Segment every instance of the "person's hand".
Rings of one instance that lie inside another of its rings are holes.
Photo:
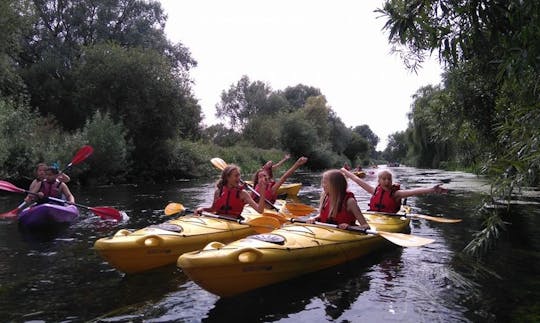
[[[349,225],[350,224],[344,223],[340,223],[338,226],[338,228],[345,230],[348,229]]]
[[[306,157],[300,157],[297,161],[297,165],[299,166],[305,164],[308,160],[308,158]]]
[[[316,222],[316,218],[312,217],[314,218],[310,218],[305,221],[305,223],[312,224],[314,224]]]
[[[445,188],[441,187],[441,184],[440,184],[433,186],[433,192],[437,194],[444,194],[448,192],[449,191]]]
[[[343,167],[339,170],[343,173],[342,174],[348,177],[350,176],[350,171],[344,167]]]
[[[362,224],[359,226],[361,229],[362,230],[370,230],[370,228],[369,224],[365,223],[366,224]]]
[[[196,209],[195,208],[194,215],[200,216],[204,210],[204,208],[202,207],[200,207]]]
[[[38,192],[37,195],[38,193],[38,198],[41,199],[45,198],[44,197],[44,193],[42,192]]]

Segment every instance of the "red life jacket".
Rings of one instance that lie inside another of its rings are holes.
[[[397,200],[394,197],[394,192],[400,189],[399,185],[393,184],[391,192],[388,192],[381,187],[380,185],[376,187],[375,191],[370,200],[369,204],[369,211],[375,211],[382,212],[395,213],[399,211],[401,206],[401,199]]]
[[[42,199],[37,203],[41,203],[50,202],[54,203],[54,201],[49,201],[48,202],[47,197],[59,198],[63,197],[60,195],[62,194],[60,188],[61,182],[60,182],[56,180],[55,181],[51,183],[46,181],[47,180],[43,180],[40,185],[39,193],[41,191],[44,195],[43,199]]]
[[[272,192],[272,187],[276,182],[272,180],[273,181],[268,182],[266,186],[265,192],[265,196],[264,197],[272,203],[276,203],[275,202],[277,199],[277,189],[276,192]],[[253,192],[252,191],[251,195],[253,199],[257,202],[258,202],[259,197]],[[255,188],[256,191],[259,186],[258,184]]]
[[[240,216],[241,212],[243,211],[244,203],[240,196],[242,189],[237,187],[233,188],[229,188],[225,186],[221,189],[220,197],[215,201],[214,209],[218,214],[225,215],[231,215],[236,217]]]
[[[351,213],[347,211],[347,203],[348,199],[352,198],[356,201],[355,197],[353,193],[347,191],[345,196],[335,215],[335,218],[329,218],[330,208],[330,201],[327,195],[325,198],[319,218],[319,221],[326,223],[330,223],[337,224],[346,223],[350,225],[355,225],[356,217]]]

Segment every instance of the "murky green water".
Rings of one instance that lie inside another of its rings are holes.
[[[369,257],[230,299],[222,299],[203,290],[191,281],[174,265],[138,275],[125,275],[112,268],[91,249],[96,239],[112,235],[121,228],[137,229],[167,220],[162,209],[170,202],[179,202],[189,207],[209,204],[213,182],[180,182],[165,185],[104,187],[90,190],[73,189],[79,203],[90,206],[107,205],[123,210],[131,217],[129,221],[119,224],[104,223],[84,210],[82,219],[68,228],[49,236],[30,235],[20,231],[15,223],[0,221],[0,321],[23,321],[70,322],[93,321],[116,322],[270,322],[340,321],[360,322],[477,322],[538,321],[540,312],[539,283],[540,261],[539,192],[529,191],[507,221],[511,223],[494,251],[479,265],[460,253],[482,221],[473,215],[488,189],[482,180],[470,174],[400,167],[392,169],[403,187],[430,186],[443,180],[451,191],[448,195],[425,196],[409,198],[408,204],[416,207],[418,213],[435,214],[464,219],[460,224],[447,224],[415,219],[411,226],[411,234],[436,239],[435,243],[421,248],[390,248]],[[301,202],[317,205],[320,191],[320,174],[300,173],[292,180],[304,183],[300,196]],[[3,193],[0,197],[0,213],[18,206],[20,195]],[[362,209],[366,208],[368,196],[351,182]]]

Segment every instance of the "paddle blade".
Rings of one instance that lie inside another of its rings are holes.
[[[164,212],[167,216],[175,214],[182,212],[186,210],[184,206],[182,204],[178,203],[169,203],[165,208]]]
[[[395,244],[399,245],[403,247],[417,247],[432,243],[435,240],[401,233],[385,232],[376,231],[376,234],[378,234],[382,237]],[[366,232],[370,233],[369,230]]]
[[[268,233],[272,231],[281,227],[280,223],[277,219],[272,217],[262,216],[246,222],[244,223],[252,226],[257,233]]]
[[[7,191],[19,193],[24,193],[25,191],[25,190],[18,187],[17,187],[9,182],[1,180],[0,181],[0,189]]]
[[[408,216],[410,216],[424,219],[429,220],[436,222],[447,223],[457,223],[462,221],[462,219],[453,219],[440,217],[424,215],[425,214],[418,214],[412,213],[407,215]]]
[[[70,164],[71,165],[76,165],[82,162],[88,158],[93,152],[94,151],[93,147],[89,145],[85,145],[80,149],[78,151],[72,160]]]
[[[282,210],[283,211],[285,211],[285,213],[289,213],[293,215],[294,216],[304,216],[312,213],[318,210],[316,208],[305,204],[299,203],[293,203],[287,202]]]
[[[217,158],[213,158],[210,160],[211,162],[214,166],[215,167],[221,170],[225,169],[227,166],[227,164],[223,159],[219,158],[215,157]]]
[[[121,212],[111,207],[89,207],[89,210],[99,217],[104,220],[113,220],[120,221],[122,218]]]
[[[19,207],[8,212],[1,214],[0,215],[0,219],[6,219],[11,220],[16,219],[20,210],[19,211]]]

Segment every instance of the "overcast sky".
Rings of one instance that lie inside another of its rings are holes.
[[[407,129],[408,120],[406,114],[410,111],[411,97],[421,86],[440,83],[441,69],[435,59],[425,64],[418,74],[408,71],[398,56],[391,53],[386,34],[381,30],[386,20],[373,11],[382,5],[382,1],[360,0],[275,0],[269,1],[247,0],[161,0],[162,6],[169,17],[165,31],[171,41],[180,42],[189,48],[198,65],[190,73],[195,82],[194,92],[203,110],[206,125],[218,123],[215,113],[215,106],[220,100],[221,92],[238,82],[243,75],[247,75],[251,81],[262,81],[270,85],[273,90],[280,90],[300,84],[319,88],[331,107],[347,126],[367,124],[380,139],[379,151],[386,146],[388,134]]]

